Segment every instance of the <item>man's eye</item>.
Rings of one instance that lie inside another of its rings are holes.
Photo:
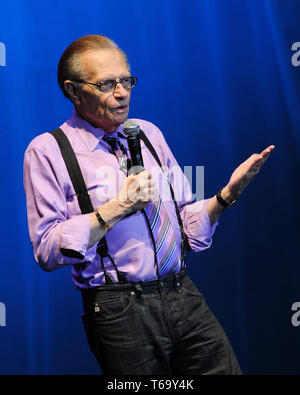
[[[105,81],[101,83],[101,87],[105,89],[106,88],[112,87],[114,85],[114,81],[112,80],[109,80]]]

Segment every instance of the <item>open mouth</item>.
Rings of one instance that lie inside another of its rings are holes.
[[[128,105],[122,105],[120,106],[119,106],[115,108],[114,109],[115,112],[122,113],[127,111],[128,109]]]

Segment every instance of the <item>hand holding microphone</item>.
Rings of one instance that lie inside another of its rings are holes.
[[[123,124],[124,128],[124,132],[127,136],[128,146],[130,153],[132,166],[129,172],[130,174],[126,179],[123,184],[117,199],[124,208],[126,209],[128,215],[144,208],[152,201],[158,200],[158,192],[155,186],[155,180],[153,179],[150,171],[144,169],[143,158],[142,158],[139,134],[140,132],[140,127],[133,120],[128,120]]]

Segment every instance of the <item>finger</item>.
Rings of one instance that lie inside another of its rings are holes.
[[[270,146],[266,148],[266,149],[261,152],[261,154],[263,157],[267,156],[273,151],[275,147],[274,145],[270,145]]]
[[[269,157],[271,153],[275,147],[274,145],[273,145],[269,147],[263,151],[262,152],[261,154],[263,158],[262,164],[264,164],[267,160]]]
[[[252,154],[248,159],[246,162],[249,162],[247,163],[249,167],[248,169],[250,169],[254,167],[256,165],[262,161],[263,157],[261,154]]]
[[[255,154],[251,155],[248,159],[250,165],[256,164],[256,163],[261,161],[263,159],[269,156],[269,155],[275,147],[274,145],[271,145],[265,149],[259,154]]]
[[[138,182],[138,176],[140,175],[136,174],[132,174],[134,173],[130,174],[127,178],[127,186],[129,187],[133,185]]]
[[[258,173],[264,162],[264,157],[260,154],[252,154],[248,159],[242,166],[243,170],[240,174],[242,180],[245,176],[245,179],[251,178],[255,177],[253,176]]]
[[[155,180],[151,179],[152,180],[148,180],[148,182],[143,184],[141,187],[141,195],[144,197],[142,198],[145,202],[147,200],[151,201],[158,200],[158,190],[156,187],[156,185]]]
[[[145,202],[150,202],[151,200],[151,191],[148,189],[142,189],[139,195],[139,200]]]
[[[250,167],[250,172],[255,175],[259,172],[261,168],[268,158],[271,152],[275,147],[273,146],[271,146],[266,149],[260,154],[254,154],[253,161]]]
[[[145,184],[149,184],[148,183],[150,179],[151,181],[152,177],[151,173],[147,171],[148,172],[143,172],[139,174],[137,179],[136,180],[137,183],[141,185]]]
[[[151,171],[149,170],[145,170],[138,174],[138,175],[140,178],[147,179],[152,177]]]
[[[154,196],[157,192],[158,194],[157,189],[155,183],[155,181],[151,180],[147,183],[149,184],[144,184],[142,185],[140,190],[142,195],[149,198],[149,200],[152,200],[152,196]]]
[[[134,177],[136,177],[136,178],[132,180],[131,187],[137,189],[138,187],[142,187],[144,184],[148,184],[148,176],[149,175],[140,173]]]

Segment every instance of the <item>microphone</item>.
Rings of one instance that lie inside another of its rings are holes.
[[[130,173],[138,174],[144,170],[144,166],[141,152],[140,139],[139,135],[140,131],[140,127],[135,121],[131,120],[126,120],[123,124],[123,130],[127,138],[129,151],[130,153],[132,165],[133,166],[130,170]]]

